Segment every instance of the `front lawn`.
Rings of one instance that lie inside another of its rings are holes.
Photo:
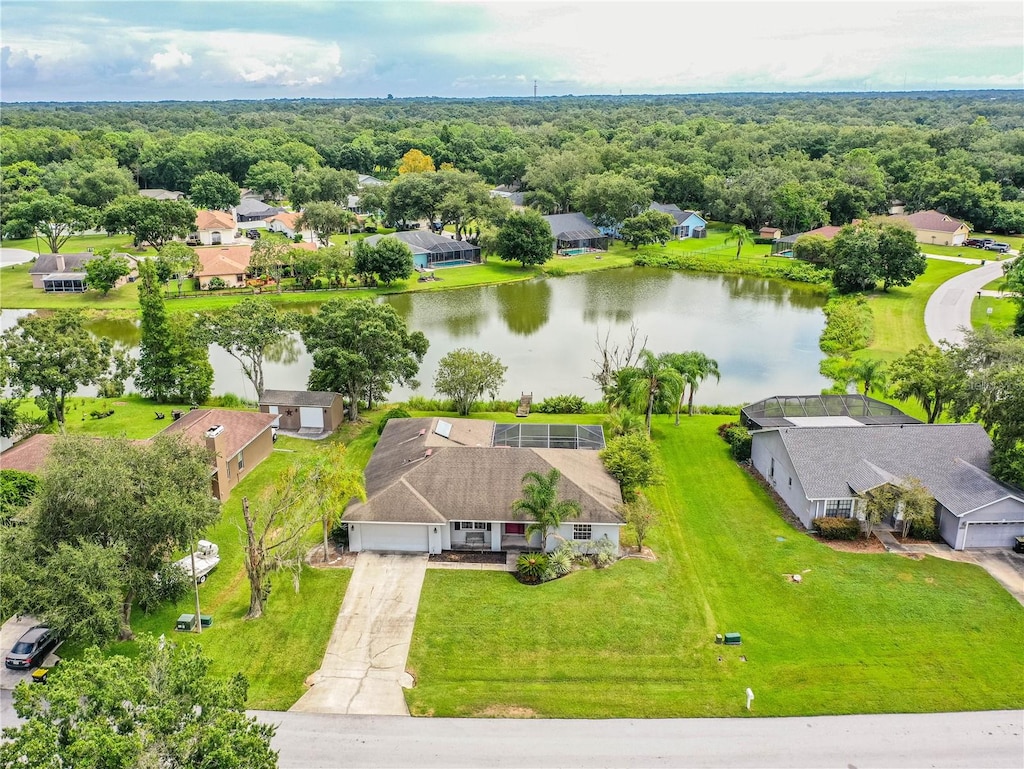
[[[667,416],[656,418],[656,438],[667,468],[667,484],[651,494],[664,515],[649,542],[659,557],[655,563],[628,559],[607,570],[582,572],[538,587],[521,586],[511,575],[491,572],[427,571],[409,661],[418,685],[406,693],[413,714],[443,716],[660,717],[745,715],[745,688],[755,691],[753,716],[1020,708],[1024,697],[1016,683],[1024,678],[1019,642],[1024,635],[1024,609],[979,567],[929,558],[917,561],[893,555],[837,553],[795,530],[780,517],[764,490],[731,461],[714,429],[725,417],[684,417],[678,429]],[[715,645],[715,633],[741,632],[744,644],[735,648]],[[790,573],[802,573],[801,585],[785,578]]]
[[[971,310],[971,325],[976,329],[987,325],[999,330],[1007,329],[1013,326],[1019,306],[1013,299],[990,297],[985,296],[973,299]]]

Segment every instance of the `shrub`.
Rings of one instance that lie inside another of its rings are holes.
[[[571,545],[567,543],[562,545],[548,556],[548,561],[550,569],[555,577],[561,577],[571,572],[573,567],[576,555]]]
[[[575,395],[560,395],[547,398],[532,407],[535,412],[549,414],[579,414],[586,413],[587,404],[583,397]]]
[[[35,475],[21,471],[3,468],[0,472],[0,524],[6,524],[14,512],[26,506],[35,494],[39,484],[39,478]]]
[[[559,266],[548,266],[543,268],[543,270],[548,276],[555,277],[563,277],[568,274],[567,270],[563,267]]]
[[[860,521],[855,518],[829,518],[823,517],[814,519],[813,525],[815,529],[823,539],[836,540],[853,540],[858,538],[861,533]]]
[[[377,429],[378,435],[382,434],[389,420],[395,418],[410,418],[410,413],[403,409],[398,407],[396,407],[384,413],[379,421]]]
[[[334,524],[329,533],[329,541],[341,550],[347,549],[349,542],[349,533],[348,524],[339,519]]]
[[[923,540],[936,541],[940,539],[938,527],[934,519],[920,519],[911,521],[908,533],[910,537]]]
[[[453,412],[456,410],[453,401],[449,400],[433,399],[429,399],[422,396],[411,396],[406,403],[408,409],[418,411],[430,411]]]
[[[226,284],[224,280],[219,277],[215,276],[209,280],[207,286],[210,291],[220,290],[226,288]]]
[[[246,408],[253,408],[259,404],[245,399],[233,393],[225,393],[209,399],[208,404],[211,406],[231,409]]]
[[[609,440],[605,449],[599,453],[607,471],[619,482],[624,501],[629,502],[634,498],[638,488],[653,485],[661,482],[662,476],[661,468],[653,442],[644,433],[631,433]]]
[[[842,353],[848,355],[869,345],[873,336],[873,316],[866,300],[863,296],[834,297],[825,304],[823,311],[826,317],[826,324],[820,338],[820,347],[823,352],[830,354]]]
[[[517,560],[517,573],[521,581],[529,583],[539,583],[549,579],[550,569],[548,556],[543,553],[522,553]]]
[[[747,461],[751,456],[752,439],[749,430],[735,422],[721,424],[718,429],[719,435],[730,445],[733,458],[737,461]]]

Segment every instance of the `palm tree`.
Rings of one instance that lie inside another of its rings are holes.
[[[524,513],[529,514],[534,521],[525,528],[528,542],[535,532],[540,534],[540,548],[542,552],[546,550],[546,544],[551,531],[557,532],[564,519],[579,517],[582,511],[580,504],[577,500],[558,500],[557,495],[557,486],[562,473],[556,468],[551,468],[547,475],[533,471],[527,472],[523,477],[523,497],[514,501],[511,506],[516,517]]]
[[[753,243],[753,234],[745,227],[741,225],[734,225],[731,229],[729,235],[724,239],[724,243],[735,241],[737,245],[736,258],[738,261],[743,246],[749,243]]]
[[[615,407],[611,411],[605,422],[605,426],[608,434],[614,437],[619,437],[639,431],[643,423],[641,418],[635,413],[625,408]]]
[[[684,353],[667,356],[671,364],[684,380],[685,385],[689,387],[688,412],[689,417],[693,415],[693,401],[696,392],[702,382],[713,375],[720,382],[720,372],[716,361],[700,351],[689,351]],[[686,388],[684,387],[680,393],[676,408],[675,421],[677,427],[679,424],[679,416]]]
[[[651,432],[651,421],[655,403],[661,398],[670,397],[674,400],[679,398],[685,385],[684,379],[671,364],[671,355],[657,356],[652,352],[644,348],[639,354],[636,367],[637,375],[630,385],[629,392],[630,400],[638,410],[643,409],[646,413],[645,425],[649,436]]]
[[[866,397],[872,389],[880,390],[884,395],[887,378],[885,373],[886,363],[880,359],[866,358],[861,358],[854,361],[848,370],[848,374],[852,382],[863,385],[863,393]]]

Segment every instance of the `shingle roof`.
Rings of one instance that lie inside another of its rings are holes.
[[[604,237],[602,233],[596,228],[591,220],[585,214],[577,213],[550,215],[542,217],[548,224],[555,238],[578,240],[593,238]]]
[[[285,212],[283,208],[270,206],[257,198],[247,197],[240,200],[239,205],[234,208],[235,216],[270,216],[278,213]]]
[[[920,229],[953,233],[964,224],[959,220],[934,210],[928,210],[906,215],[898,215],[890,216],[889,220],[903,221],[916,229]]]
[[[320,391],[310,391],[280,390],[266,389],[259,401],[260,405],[270,405],[304,407],[315,407],[328,408],[332,407],[336,399],[341,397],[339,393]]]
[[[692,216],[696,215],[703,220],[696,212],[689,210],[681,210],[676,204],[666,204],[655,202],[650,203],[649,210],[670,214],[674,218],[677,225],[682,223]]]
[[[251,257],[251,244],[246,243],[232,246],[220,246],[196,248],[195,251],[200,263],[200,270],[195,274],[199,277],[245,274],[249,269]]]
[[[28,271],[30,275],[46,275],[69,272],[83,272],[85,264],[98,256],[92,252],[82,252],[78,253],[54,254],[42,254],[38,256]],[[138,260],[127,253],[114,252],[115,256],[126,258],[133,267]],[[63,261],[63,269],[59,262]]]
[[[185,197],[184,193],[179,191],[171,191],[160,188],[154,188],[150,189],[142,189],[138,191],[141,196],[158,200],[163,200],[178,201]]]
[[[49,434],[36,433],[0,454],[0,468],[38,474],[48,458],[57,436]]]
[[[259,412],[218,409],[196,409],[185,414],[178,420],[174,421],[158,434],[159,436],[180,434],[192,442],[205,446],[205,432],[218,424],[224,428],[224,450],[225,458],[231,458],[271,426],[278,416],[273,414]]]
[[[983,427],[977,424],[909,424],[853,427],[813,427],[777,428],[789,454],[808,499],[827,499],[846,498],[895,479],[920,479],[938,502],[957,516],[1008,496],[1016,496],[1024,501],[1024,492],[1006,486],[987,474],[992,443]]]
[[[222,211],[206,210],[199,210],[196,215],[196,230],[234,230],[236,226],[235,218],[230,213]]]
[[[513,519],[511,503],[522,496],[522,478],[527,471],[546,473],[555,466],[563,473],[558,487],[560,498],[579,501],[582,509],[581,522],[622,524],[622,520],[615,508],[622,500],[618,484],[605,470],[597,452],[556,449],[516,449],[474,445],[431,445],[436,418],[394,419],[389,421],[365,470],[367,502],[354,504],[345,513],[345,519],[352,521],[409,522],[431,523],[458,520],[505,521]],[[494,426],[483,420],[446,420],[453,424],[451,436],[478,440]],[[474,430],[458,424],[465,421],[480,422],[480,430]]]
[[[383,238],[390,238],[399,240],[409,246],[413,253],[472,253],[480,251],[479,247],[465,241],[460,241],[424,230],[413,230],[371,236],[364,241],[369,245],[374,245]]]

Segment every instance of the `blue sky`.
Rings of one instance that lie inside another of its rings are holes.
[[[163,100],[415,96],[473,97],[531,95],[536,78],[539,94],[692,93],[731,91],[832,91],[1024,88],[1024,4],[1017,2],[739,2],[417,2],[195,1],[75,2],[0,0],[0,100],[11,101]]]

